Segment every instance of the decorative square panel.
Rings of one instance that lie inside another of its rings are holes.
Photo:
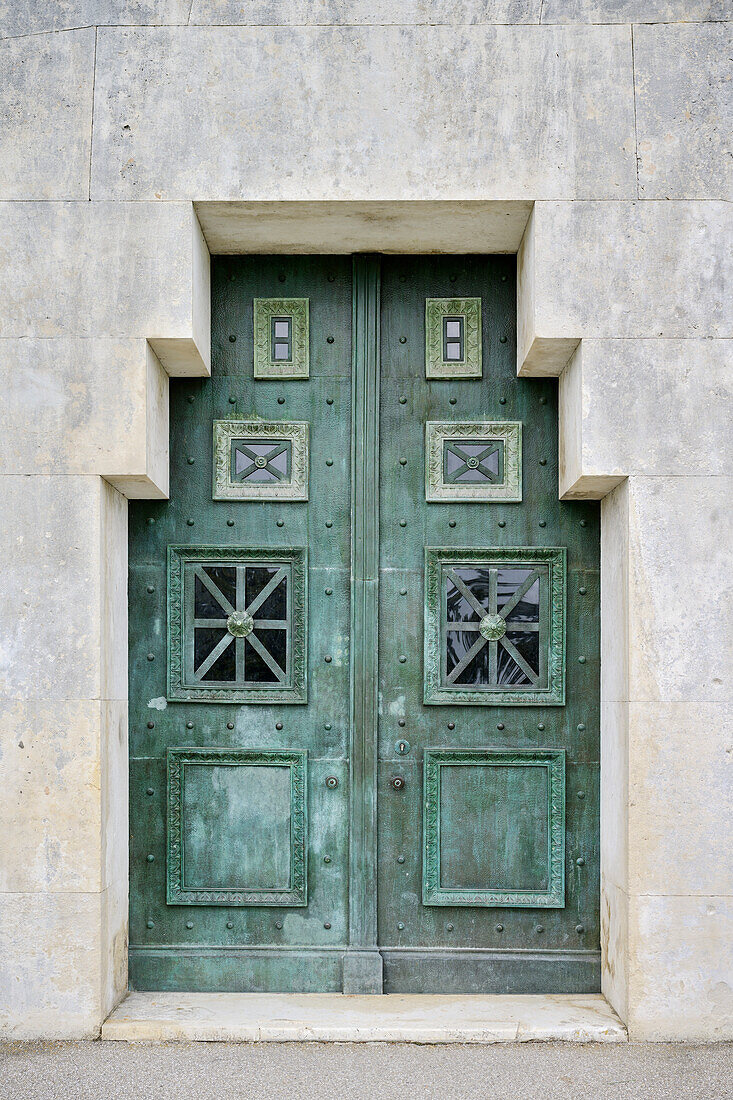
[[[484,549],[426,548],[425,615],[424,702],[430,704],[564,705],[565,653],[566,552],[564,548],[533,548],[490,548]]]
[[[480,378],[482,374],[482,349],[481,298],[427,298],[426,306],[426,377],[438,379]]]
[[[535,751],[454,750],[441,748],[424,750],[424,810],[423,901],[424,905],[528,907],[560,908],[564,906],[565,793],[565,762],[563,750]]]
[[[309,447],[309,426],[307,422],[216,420],[213,426],[213,500],[308,500]]]
[[[307,699],[307,643],[306,638],[307,560],[305,548],[253,549],[238,547],[173,547],[168,547],[168,698],[173,700],[256,703],[305,703]]]
[[[182,905],[275,906],[306,906],[306,752],[185,747],[167,749],[167,903]]]
[[[521,464],[522,454],[522,422],[499,421],[480,421],[476,422],[426,422],[426,500],[430,502],[452,501],[483,502],[519,502],[522,498]]]
[[[307,379],[309,375],[309,298],[276,299],[272,298],[255,298],[254,303],[254,379]]]

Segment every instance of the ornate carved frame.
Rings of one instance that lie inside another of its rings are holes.
[[[520,502],[522,498],[522,423],[518,421],[428,421],[425,426],[425,493],[427,502],[497,502],[507,503]],[[504,443],[503,478],[501,482],[446,483],[444,479],[444,441],[470,442],[484,439]]]
[[[214,500],[283,500],[304,501],[308,499],[309,449],[309,423],[304,421],[214,420],[213,425],[213,488],[212,495]],[[287,442],[291,445],[290,478],[282,483],[272,482],[251,483],[231,480],[231,461],[232,443],[240,439],[244,441]]]
[[[425,361],[426,377],[437,379],[482,378],[482,341],[481,298],[426,298],[425,337],[426,342]],[[443,317],[462,316],[464,320],[464,358],[461,362],[443,360],[443,336],[442,325]]]
[[[309,375],[309,298],[254,298],[254,379],[307,379]],[[271,319],[280,316],[292,317],[292,352],[290,361],[273,360],[271,352]]]

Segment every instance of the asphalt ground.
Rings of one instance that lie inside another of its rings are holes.
[[[251,1100],[393,1100],[416,1097],[422,1100],[553,1100],[733,1100],[733,1045],[528,1043],[522,1044],[421,1046],[408,1044],[234,1043],[185,1043],[131,1044],[123,1042],[0,1042],[0,1100],[227,1100],[235,1097]]]

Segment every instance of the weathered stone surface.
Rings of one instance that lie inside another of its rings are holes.
[[[631,954],[629,1012],[628,1022],[630,1038],[642,1040],[730,1040],[733,1036],[733,900],[729,897],[652,896],[631,896],[629,905]]]
[[[733,779],[731,775],[733,751],[733,726],[729,704],[713,704],[699,700],[688,703],[630,703],[629,708],[629,891],[640,894],[720,895],[733,898],[733,863],[730,852],[730,839],[722,825],[733,820]],[[723,637],[716,640],[722,649]]]
[[[642,477],[629,479],[629,700],[634,701],[729,703],[733,698],[733,651],[726,645],[733,616],[733,576],[730,566],[730,549],[733,544],[732,477]]]
[[[639,26],[634,29],[635,79],[640,197],[659,199],[696,199],[733,198],[733,85],[730,60],[733,43],[733,23],[686,25]],[[733,6],[727,14],[733,18]]]
[[[128,496],[165,497],[168,486],[168,379],[151,348],[143,339],[61,337],[51,339],[11,338],[0,340],[0,387],[4,397],[0,413],[0,474],[101,474],[109,478]]]
[[[94,199],[279,199],[460,198],[631,197],[636,195],[630,34],[627,28],[474,27],[212,28],[129,30],[99,29],[97,51],[92,193]]]
[[[0,298],[5,304],[0,321],[0,337],[98,336],[148,339],[169,374],[208,374],[210,358],[210,308],[208,286],[208,253],[190,203],[38,203],[17,202],[0,205],[4,231],[0,240]]]
[[[687,22],[727,19],[731,15],[729,0],[543,0],[541,23],[651,23],[680,21]]]
[[[604,496],[624,475],[640,474],[688,476],[692,474],[724,474],[729,472],[733,455],[730,426],[733,421],[733,342],[724,340],[583,340],[560,377],[559,391],[560,429],[560,495],[566,498],[591,498]]]
[[[733,256],[719,244],[730,234],[730,204],[723,202],[537,202],[518,255],[518,368],[521,375],[560,374],[581,337],[655,338],[726,337],[733,335],[733,314],[729,308],[733,292]]]
[[[43,35],[0,43],[0,199],[87,199],[89,190],[95,33],[92,27],[60,35]],[[0,8],[0,29],[3,22]]]
[[[46,31],[60,31],[72,28],[109,24],[118,25],[185,24],[192,0],[56,0],[52,3],[43,3],[38,0],[0,0],[0,38],[24,35],[33,35]]]
[[[245,5],[239,0],[193,0],[189,24],[194,25],[356,25],[423,24],[436,25],[537,23],[539,11],[537,0],[426,0],[400,0],[399,5],[390,0],[250,0]]]
[[[601,702],[626,702],[629,697],[629,503],[629,482],[625,480],[601,501]]]
[[[601,988],[604,995],[614,1009],[625,1022],[628,1018],[629,982],[629,901],[627,893],[614,883],[602,869],[601,876],[600,921],[601,927]]]

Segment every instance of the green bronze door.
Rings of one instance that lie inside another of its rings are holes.
[[[388,992],[572,992],[598,989],[598,508],[594,504],[557,502],[556,385],[515,378],[514,258],[228,257],[212,264],[213,378],[171,384],[171,488],[169,501],[130,505],[130,981],[138,989]]]

